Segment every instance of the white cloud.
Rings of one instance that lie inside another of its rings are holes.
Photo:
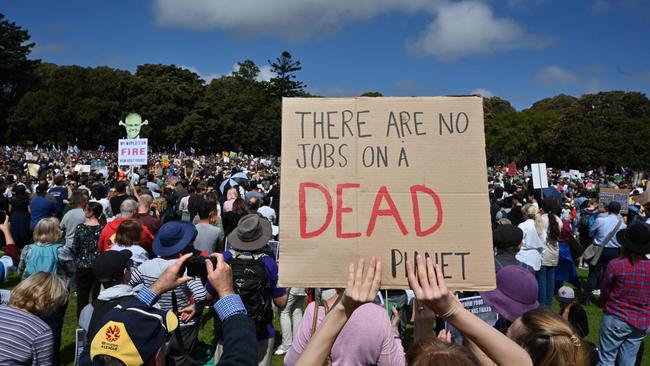
[[[214,79],[220,78],[220,77],[224,75],[217,73],[212,73],[204,74],[200,72],[197,68],[192,66],[178,65],[178,67],[186,69],[198,75],[204,82],[208,84]]]
[[[272,78],[276,76],[276,74],[271,70],[271,66],[269,65],[265,65],[261,67],[260,66],[260,71],[257,78],[258,81],[268,81]]]
[[[573,72],[555,65],[551,65],[545,67],[538,71],[535,76],[534,80],[537,84],[546,86],[573,85],[577,83],[578,79],[577,75]]]
[[[240,1],[220,0],[155,0],[153,7],[157,23],[164,26],[178,26],[191,29],[207,29],[218,28],[234,32],[239,35],[249,36],[268,35],[287,40],[303,40],[317,34],[332,34],[341,30],[345,23],[352,23],[369,20],[378,15],[394,11],[412,11],[431,8],[431,1],[423,0],[316,0],[306,1],[284,0],[244,0]]]
[[[481,88],[477,88],[470,92],[470,94],[474,95],[475,94],[480,95],[486,98],[490,98],[494,96],[494,94],[492,91],[485,89]]]
[[[528,33],[513,20],[506,18],[496,18],[488,4],[476,1],[469,0],[452,3],[447,3],[438,7],[435,18],[415,41],[410,42],[410,47],[417,52],[430,55],[447,62],[472,54],[484,54],[515,49],[528,48],[539,48],[548,45],[548,39]]]
[[[240,1],[218,0],[154,0],[153,8],[157,24],[164,26],[201,30],[208,29],[221,29],[239,36],[252,37],[270,37],[293,41],[302,41],[315,36],[331,35],[341,31],[345,25],[369,21],[381,15],[398,12],[406,14],[424,14],[434,19],[415,41],[409,43],[410,47],[416,51],[448,61],[472,54],[483,54],[513,49],[542,47],[548,44],[548,40],[528,33],[512,19],[495,17],[489,2],[480,0],[466,0],[455,2],[444,0],[313,0],[306,1],[286,0],[244,0]],[[528,0],[538,2],[542,0]]]

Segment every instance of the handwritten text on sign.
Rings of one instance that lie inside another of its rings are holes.
[[[481,97],[425,97],[421,98],[361,98],[339,99],[317,98],[292,98],[283,100],[281,226],[283,259],[280,263],[280,280],[283,285],[314,287],[344,286],[348,262],[360,256],[377,256],[384,264],[383,287],[406,287],[405,262],[419,253],[428,254],[439,264],[453,287],[485,289],[494,287],[494,271],[491,256],[491,238],[486,183],[482,101]]]
[[[145,139],[119,139],[118,144],[118,164],[121,166],[138,166],[147,165],[148,151],[148,139],[144,138]]]

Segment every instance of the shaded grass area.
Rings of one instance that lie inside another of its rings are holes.
[[[74,363],[75,341],[75,332],[77,327],[76,310],[76,297],[71,293],[65,317],[62,335],[62,341],[60,353],[62,365],[71,365]],[[591,303],[584,307],[588,315],[590,332],[586,339],[596,344],[598,340],[602,310],[594,304]],[[207,344],[211,344],[213,340],[213,325],[212,316],[210,311],[205,311],[202,318],[202,328],[199,334],[199,339]],[[645,341],[645,351],[642,365],[646,366],[650,366],[650,337],[646,337]],[[274,324],[276,331],[275,345],[274,350],[281,342],[281,338],[279,320],[279,316],[276,312],[274,319]],[[9,289],[13,288],[18,283],[18,279],[15,275],[7,279],[7,281],[0,288]],[[405,339],[405,349],[412,343],[412,326],[409,325],[406,332]],[[278,366],[283,365],[283,356],[276,356],[274,355],[272,359],[272,366]],[[583,270],[579,270],[579,275],[584,282],[586,279],[587,271]],[[555,313],[559,311],[559,305],[555,299],[552,309]]]

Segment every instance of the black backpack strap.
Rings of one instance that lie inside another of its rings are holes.
[[[176,294],[174,290],[172,290],[171,293],[173,312],[179,319],[179,325],[174,332],[175,337],[181,352],[186,359],[191,363],[197,365],[202,365],[205,363],[196,360],[190,356],[188,352],[185,347],[181,331],[180,322],[180,316],[177,302],[177,298]]]

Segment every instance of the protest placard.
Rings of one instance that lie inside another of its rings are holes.
[[[148,139],[143,138],[141,139],[119,139],[118,146],[118,164],[121,166],[138,166],[147,165],[148,149]]]
[[[40,167],[40,165],[35,163],[28,163],[28,172],[30,176],[34,178],[38,178]]]
[[[90,173],[91,169],[91,165],[79,164],[77,164],[74,169],[75,172],[84,173]]]
[[[532,174],[533,180],[533,185],[534,189],[540,189],[548,187],[548,176],[546,167],[546,163],[535,163],[531,165]]]
[[[610,202],[615,201],[620,203],[621,207],[621,213],[627,214],[628,210],[629,192],[626,190],[615,189],[605,188],[601,188],[599,192],[599,210],[606,211],[608,206]]]
[[[383,262],[382,288],[407,288],[406,259],[413,260],[416,254],[428,255],[439,265],[450,288],[483,290],[495,288],[487,184],[482,98],[471,97],[343,98],[284,98],[283,103],[282,139],[281,238],[280,284],[284,287],[346,287],[348,264],[359,257],[375,256]]]
[[[485,302],[481,296],[473,296],[459,299],[460,302],[466,310],[478,317],[489,325],[494,326],[499,318],[499,314],[493,310],[491,306]],[[463,338],[462,333],[449,322],[445,322],[445,329],[452,333],[452,338],[455,344],[463,344]]]

